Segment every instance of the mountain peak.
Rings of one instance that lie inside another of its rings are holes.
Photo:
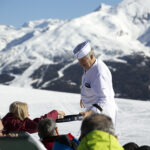
[[[108,5],[107,5],[103,3],[101,3],[99,7],[94,10],[95,11],[100,11],[107,10],[112,6]]]
[[[75,46],[82,41],[89,39],[95,51],[95,53],[100,59],[105,60],[112,70],[115,79],[117,79],[115,83],[117,94],[119,96],[123,96],[127,98],[131,97],[135,99],[150,99],[149,89],[150,81],[149,62],[150,64],[150,15],[149,0],[142,1],[142,0],[125,0],[115,6],[111,6],[103,4],[94,12],[78,18],[70,20],[43,19],[31,21],[27,23],[22,27],[18,29],[0,25],[0,83],[46,89],[66,91],[69,92],[80,92],[80,82],[82,70],[74,59],[72,51]],[[127,75],[120,78],[123,74]],[[128,86],[124,86],[125,82]]]

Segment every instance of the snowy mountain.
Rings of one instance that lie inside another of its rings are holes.
[[[29,108],[30,118],[32,119],[40,116],[54,109],[59,110],[63,110],[66,114],[67,115],[73,114],[77,114],[82,111],[84,111],[82,107],[82,110],[79,105],[80,98],[80,94],[76,94],[59,92],[40,90],[31,89],[27,88],[21,88],[9,86],[0,85],[0,89],[1,101],[3,101],[2,105],[0,105],[0,114],[2,118],[8,112],[10,104],[15,101],[20,101],[25,102],[28,104]],[[149,128],[150,120],[150,102],[148,101],[136,101],[124,99],[116,99],[116,101],[118,105],[119,110],[117,116],[116,129],[116,133],[118,137],[119,142],[123,145],[129,142],[134,142],[138,144],[139,146],[142,145],[150,145],[150,132]],[[65,134],[71,132],[74,136],[78,138],[80,135],[80,131],[81,121],[72,121],[74,122],[60,123],[57,124],[60,134]],[[39,139],[37,133],[32,135],[36,138]]]
[[[82,70],[79,66],[74,58],[72,51],[77,44],[85,40],[90,40],[97,56],[98,57],[106,62],[112,72],[114,88],[116,93],[116,97],[122,97],[127,98],[149,100],[150,98],[150,42],[149,38],[150,34],[150,7],[149,9],[150,1],[148,0],[143,1],[141,0],[124,0],[116,6],[110,6],[103,4],[97,9],[89,14],[72,20],[52,20],[54,19],[31,21],[24,24],[21,28],[17,29],[11,26],[0,25],[0,83],[23,87],[29,87],[52,90],[80,93],[80,85]]]

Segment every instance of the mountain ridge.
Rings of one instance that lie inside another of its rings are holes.
[[[149,1],[147,0],[143,4],[141,0],[125,0],[115,6],[110,6],[102,4],[99,9],[81,17],[70,20],[49,19],[32,21],[25,23],[21,28],[17,29],[11,26],[0,25],[0,79],[0,83],[5,84],[27,87],[42,88],[50,90],[57,90],[71,92],[80,92],[80,82],[82,73],[82,69],[75,63],[72,51],[77,44],[85,40],[90,40],[92,46],[95,50],[96,56],[106,62],[111,70],[112,74],[116,80],[119,79],[119,81],[126,79],[127,84],[130,84],[125,89],[123,84],[118,88],[118,82],[114,81],[116,91],[116,95],[120,95],[126,98],[136,98],[138,97],[133,95],[137,92],[129,93],[124,94],[123,92],[137,86],[136,80],[140,81],[139,86],[144,86],[143,92],[139,98],[150,99],[150,95],[148,94],[144,95],[146,90],[147,94],[149,90],[150,76],[145,75],[148,73],[150,54],[150,43],[149,39],[150,31],[150,8],[148,7]],[[121,65],[124,68],[123,73],[127,74],[128,69],[136,68],[136,71],[129,72],[130,76],[133,74],[138,74],[137,79],[133,77],[134,82],[132,83],[129,78],[121,74],[122,78],[118,77],[120,76],[119,70]],[[78,74],[72,77],[71,75],[75,68]],[[141,74],[140,70],[146,71],[145,74]],[[146,79],[147,83],[143,82],[143,78]],[[144,64],[146,65],[139,65]]]

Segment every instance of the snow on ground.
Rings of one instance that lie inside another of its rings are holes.
[[[0,115],[3,117],[8,111],[10,103],[14,102],[15,101],[22,101],[28,103],[29,107],[30,117],[31,118],[37,117],[54,109],[63,110],[67,115],[71,114],[75,114],[84,110],[79,107],[80,94],[65,93],[50,91],[30,89],[24,88],[20,88],[0,85],[0,99],[1,103],[0,108]],[[144,145],[145,144],[150,145],[150,130],[149,126],[150,122],[150,102],[148,101],[140,101],[120,99],[116,99],[119,108],[117,121],[116,132],[117,135],[121,144],[124,144],[128,142],[135,142],[140,145]],[[61,134],[71,132],[74,136],[78,138],[80,134],[80,129],[81,121],[76,121],[72,122],[64,123],[59,123],[58,125],[59,131]],[[38,137],[37,133],[32,135],[38,139]]]

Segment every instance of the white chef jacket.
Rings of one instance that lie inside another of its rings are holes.
[[[111,73],[106,65],[99,59],[100,60],[96,60],[89,70],[85,71],[82,77],[81,96],[81,97],[83,104],[87,110],[93,110],[94,112],[101,113],[105,114],[111,117],[114,124],[115,124],[116,117],[116,113],[117,107],[114,98],[114,92],[112,84],[112,78]],[[96,108],[92,105],[95,104],[97,104],[104,110],[101,112]]]

